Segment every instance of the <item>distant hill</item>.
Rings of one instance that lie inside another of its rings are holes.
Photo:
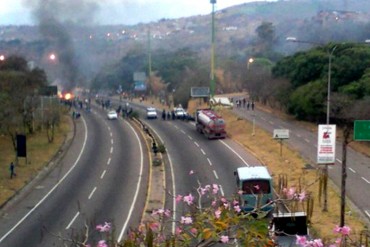
[[[370,14],[364,11],[370,10],[370,1],[366,0],[351,1],[347,0],[284,0],[275,2],[260,2],[246,3],[215,12],[216,42],[218,60],[229,57],[244,60],[250,56],[264,56],[274,60],[279,58],[276,54],[286,55],[301,49],[306,49],[310,46],[288,43],[285,39],[289,36],[294,36],[300,39],[324,44],[330,42],[361,42],[366,39],[370,38]],[[86,77],[90,77],[104,65],[117,61],[132,49],[141,49],[146,53],[149,34],[151,42],[151,49],[158,49],[175,50],[184,47],[188,47],[205,56],[209,56],[211,36],[211,15],[200,15],[185,18],[173,19],[163,19],[157,22],[127,26],[122,25],[110,26],[82,27],[70,24],[66,26],[68,33],[72,38],[76,56],[79,60]],[[12,53],[24,54],[36,61],[36,64],[45,64],[45,54],[58,49],[51,38],[45,39],[38,31],[38,27],[30,26],[0,26],[0,52],[6,55]],[[269,23],[273,29],[272,41],[268,49],[256,32],[256,29],[263,23]]]

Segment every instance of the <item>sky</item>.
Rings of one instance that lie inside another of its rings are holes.
[[[105,25],[110,24],[116,25],[117,24],[131,25],[139,23],[146,23],[152,21],[156,21],[163,18],[175,18],[186,17],[196,15],[203,15],[211,13],[212,9],[212,5],[209,0],[0,0],[0,25],[32,25],[37,24],[34,19],[32,11],[38,3],[42,3],[43,5],[47,2],[58,2],[68,6],[68,9],[64,8],[63,12],[59,11],[67,16],[72,16],[79,8],[74,6],[76,2],[86,7],[87,2],[89,5],[89,10],[93,16],[90,20],[97,24],[101,24]],[[216,11],[232,6],[242,4],[248,2],[265,1],[267,0],[217,0],[215,7]]]

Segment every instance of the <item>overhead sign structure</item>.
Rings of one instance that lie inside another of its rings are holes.
[[[208,87],[191,87],[191,93],[190,91],[191,97],[209,97],[210,95],[210,88]]]
[[[335,158],[336,136],[336,125],[319,125],[318,132],[318,142],[317,159],[317,163],[320,164],[335,164]]]
[[[276,139],[289,139],[289,129],[274,129],[273,134],[273,138]]]
[[[370,120],[355,120],[354,123],[354,140],[357,141],[370,141]]]

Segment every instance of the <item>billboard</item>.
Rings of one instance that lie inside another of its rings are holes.
[[[335,158],[336,136],[336,125],[319,125],[318,132],[318,138],[317,163],[320,164],[334,164],[335,162]]]

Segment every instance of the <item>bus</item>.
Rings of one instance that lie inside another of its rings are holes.
[[[236,177],[236,182],[239,199],[240,208],[245,212],[260,211],[268,212],[272,211],[275,207],[274,201],[273,181],[271,176],[266,166],[251,166],[249,167],[240,167],[233,173]]]

